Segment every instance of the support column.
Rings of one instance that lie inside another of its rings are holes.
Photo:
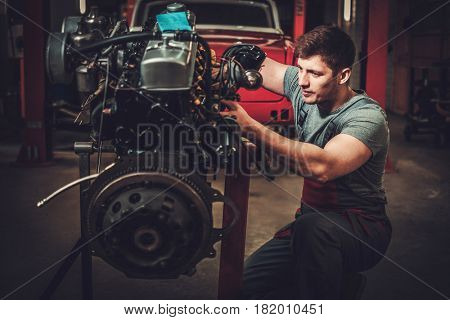
[[[389,4],[389,0],[369,0],[369,11],[367,16],[368,22],[368,39],[367,52],[368,56],[367,60],[366,83],[366,90],[368,95],[380,103],[381,107],[385,110],[386,106],[387,67],[388,55],[388,48],[387,44],[388,38]]]
[[[295,41],[297,38],[305,33],[306,19],[306,0],[294,0],[294,10],[293,31],[293,40]]]
[[[234,202],[240,213],[240,217],[236,224],[230,232],[222,241],[221,246],[218,293],[218,299],[237,299],[242,285],[244,262],[246,231],[250,180],[249,161],[245,151],[241,156],[241,165],[233,175],[227,175],[225,179],[225,186],[224,195]],[[232,219],[232,209],[224,204],[223,215],[223,226],[228,225]]]
[[[369,0],[369,7],[367,17],[368,21],[367,50],[366,79],[366,91],[369,96],[378,101],[382,108],[386,110],[387,76],[388,53],[389,15],[389,0]],[[388,174],[396,171],[388,155],[385,169]]]
[[[45,126],[45,79],[44,50],[46,38],[45,31],[43,30],[44,22],[44,12],[45,0],[35,0],[31,1],[25,1],[25,14],[30,20],[24,19],[24,52],[23,73],[21,73],[22,101],[25,124],[22,146],[18,156],[17,161],[22,164],[35,164],[45,162],[49,160],[51,156],[50,151],[47,145]]]
[[[127,19],[129,26],[131,23],[131,22],[134,10],[136,4],[136,0],[127,0]]]

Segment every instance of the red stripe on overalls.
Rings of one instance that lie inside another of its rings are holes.
[[[311,207],[318,210],[334,210],[338,209],[337,185],[334,181],[330,181],[325,183],[318,182],[308,178],[304,178],[304,183],[302,197],[302,202]]]

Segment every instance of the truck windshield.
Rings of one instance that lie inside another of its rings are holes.
[[[196,15],[196,25],[222,25],[239,26],[252,27],[275,28],[272,15],[271,9],[266,3],[260,3],[239,1],[233,2],[194,2],[186,1],[186,7]],[[165,9],[167,3],[163,4],[157,2],[153,5],[151,2],[147,4],[144,17],[150,17],[160,13]],[[139,24],[143,24],[142,20]]]

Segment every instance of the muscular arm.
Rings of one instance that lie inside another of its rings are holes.
[[[323,149],[315,145],[292,140],[284,137],[256,122],[252,124],[251,131],[255,134],[255,138],[277,153],[285,156],[289,159],[290,163],[301,175],[306,176],[323,183],[332,180],[356,170],[369,160],[372,155],[371,150],[361,141],[347,134],[339,134],[330,140]]]
[[[269,58],[266,58],[264,61],[260,71],[263,78],[263,86],[268,90],[278,94],[283,95],[284,93],[284,78],[286,70],[289,66],[280,63],[276,61]]]
[[[343,133],[339,134],[333,138],[322,148],[310,143],[306,143],[289,139],[282,136],[273,131],[251,118],[237,102],[233,101],[222,101],[229,106],[230,111],[220,112],[224,116],[235,116],[243,132],[248,133],[248,137],[260,144],[265,144],[267,149],[273,150],[274,152],[287,157],[292,168],[302,175],[324,183],[354,171],[360,167],[369,160],[372,155],[371,149],[360,140],[348,134]],[[264,80],[263,84],[265,88],[279,94],[284,94],[284,76],[288,67],[267,57],[261,70]]]
[[[267,150],[272,150],[276,153],[285,156],[289,160],[291,167],[295,169],[299,174],[323,183],[330,181],[354,171],[360,167],[369,160],[372,155],[371,149],[360,140],[351,135],[344,133],[339,134],[334,137],[322,148],[310,143],[306,143],[290,139],[282,136],[261,124],[249,116],[238,102],[222,100],[229,106],[230,111],[220,112],[224,116],[234,116],[239,124],[242,130],[247,133],[247,136],[258,144],[264,144]]]

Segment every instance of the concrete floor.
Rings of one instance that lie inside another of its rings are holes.
[[[385,259],[367,273],[368,282],[363,295],[363,299],[440,299],[450,296],[450,190],[450,148],[437,149],[432,146],[432,138],[424,136],[415,138],[414,142],[405,143],[401,134],[404,119],[391,115],[390,120],[392,139],[390,155],[398,171],[385,177],[389,203],[388,212],[393,224],[393,238]],[[78,189],[73,189],[41,209],[35,208],[35,203],[62,185],[77,178],[77,160],[73,153],[66,151],[56,151],[53,163],[37,168],[22,168],[11,165],[18,153],[18,145],[8,140],[2,142],[0,149],[0,192],[2,204],[0,214],[0,255],[2,260],[0,268],[0,298],[22,285],[21,289],[9,297],[15,299],[37,299],[57,268],[39,274],[57,261],[69,251],[79,236],[79,218]],[[176,280],[131,280],[99,259],[94,257],[94,295],[96,299],[215,299],[217,295],[218,258],[203,260],[198,266],[198,272],[192,277],[182,277]],[[302,181],[301,177],[278,177],[273,184],[260,177],[251,179],[246,250],[246,256],[269,239],[278,228],[289,222],[298,204]],[[53,296],[58,299],[80,299],[80,269],[78,261]],[[66,138],[54,144],[60,146],[71,145],[71,141]],[[223,188],[223,178],[219,178],[214,184],[219,189]],[[216,208],[215,217],[220,216],[220,208]],[[27,281],[40,274],[36,279],[25,285]]]

